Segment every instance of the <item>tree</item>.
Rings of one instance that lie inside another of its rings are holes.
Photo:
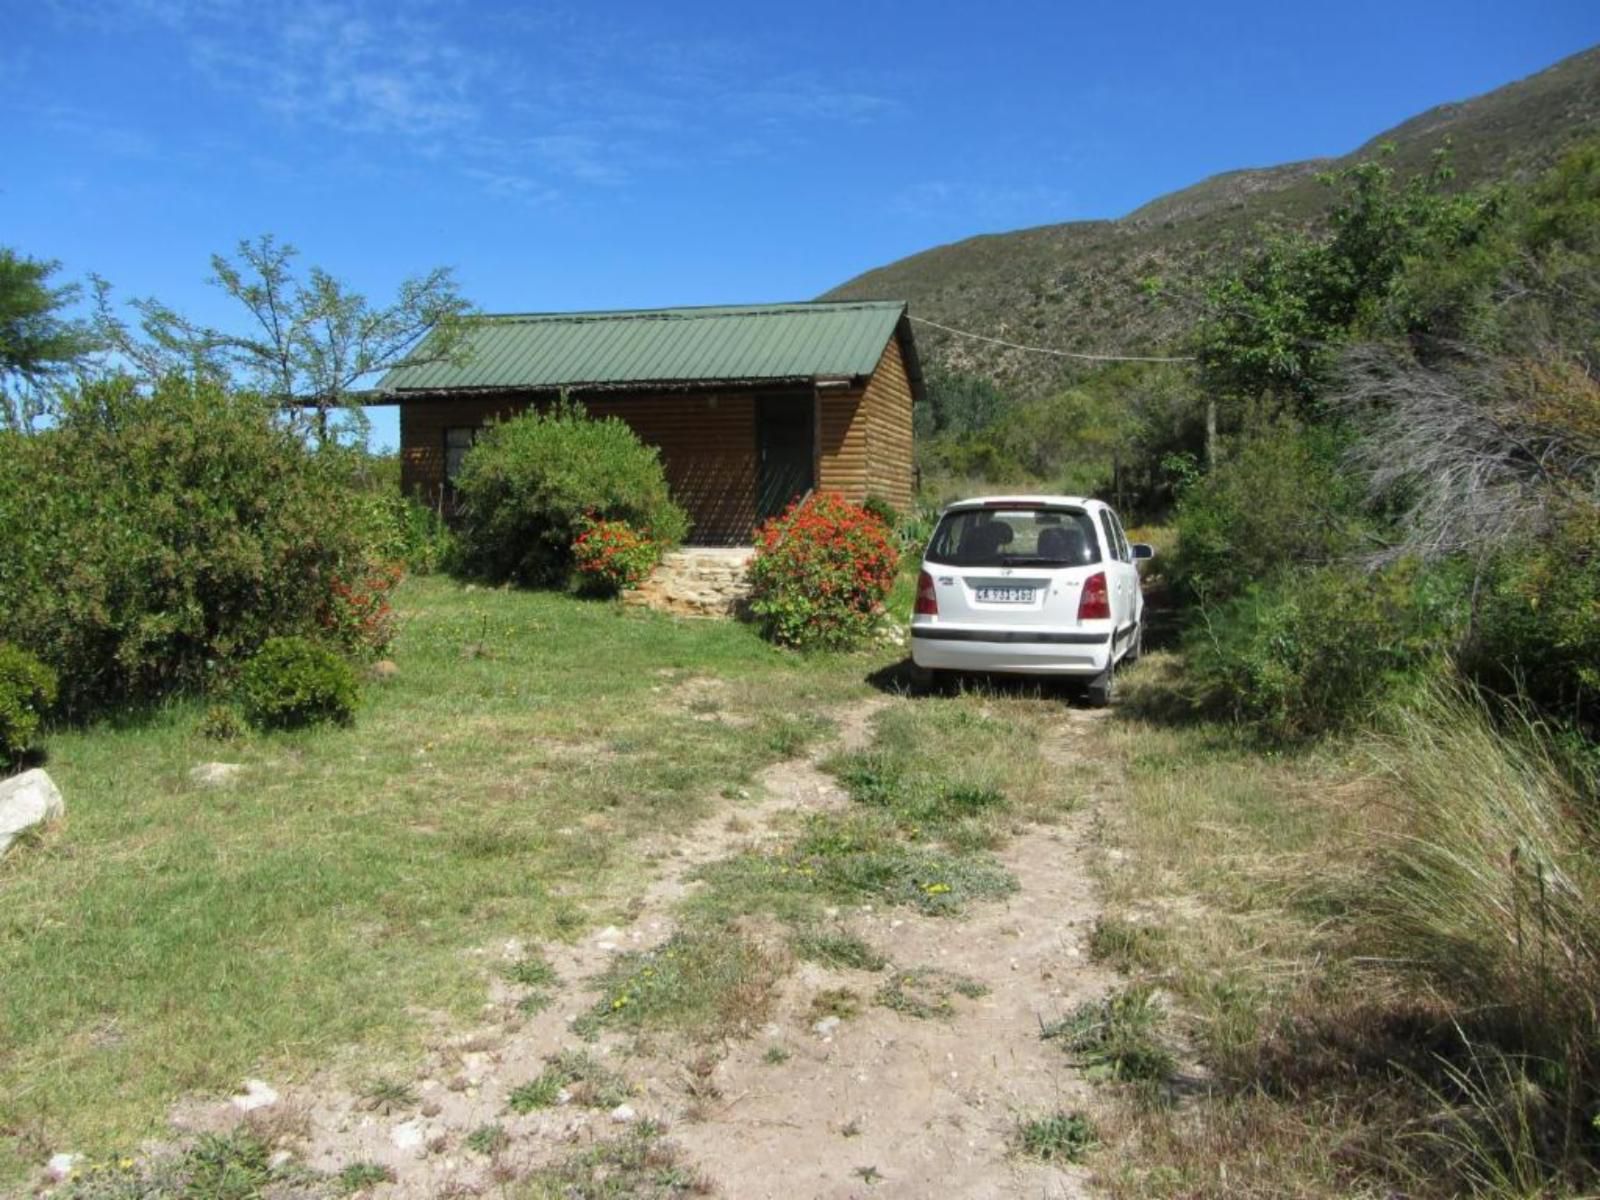
[[[301,277],[294,268],[297,249],[268,235],[240,242],[235,257],[212,256],[213,284],[244,307],[250,319],[242,334],[196,325],[159,301],[141,298],[130,305],[139,315],[139,333],[134,333],[114,314],[105,281],[95,280],[100,326],[105,336],[146,378],[154,379],[174,370],[219,377],[237,376],[297,414],[305,414],[321,439],[329,436],[331,414],[343,410],[357,430],[365,429],[356,387],[364,380],[395,367],[461,359],[472,308],[458,292],[450,268],[437,268],[403,281],[392,303],[378,308],[317,266]]]
[[[1427,336],[1431,331],[1417,313],[1404,312],[1410,300],[1400,292],[1408,266],[1422,259],[1457,255],[1482,238],[1498,211],[1498,196],[1492,191],[1453,197],[1444,192],[1451,178],[1447,151],[1439,152],[1430,171],[1401,181],[1385,162],[1393,147],[1384,147],[1378,160],[1363,162],[1322,178],[1336,193],[1325,231],[1276,237],[1209,288],[1206,311],[1194,338],[1202,386],[1209,399],[1227,402],[1237,418],[1245,403],[1266,396],[1288,401],[1307,414],[1327,387],[1340,346],[1355,338],[1404,326],[1403,332]]]
[[[59,262],[29,259],[8,248],[0,247],[0,425],[22,432],[29,429],[46,408],[45,393],[50,386],[94,349],[94,340],[85,322],[64,318],[61,312],[78,298],[79,290],[75,285],[50,287],[50,279],[59,269]]]

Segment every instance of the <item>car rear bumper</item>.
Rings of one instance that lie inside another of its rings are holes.
[[[1105,670],[1112,656],[1112,632],[1108,629],[1097,631],[1042,629],[1014,626],[1003,628],[957,627],[929,623],[912,625],[912,657],[917,666],[930,669],[1094,676]],[[1118,638],[1117,647],[1122,648],[1126,639]]]

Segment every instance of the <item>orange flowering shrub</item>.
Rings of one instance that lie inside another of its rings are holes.
[[[883,609],[883,602],[895,578],[899,555],[891,530],[879,517],[833,493],[815,493],[793,503],[782,515],[765,523],[756,533],[756,554],[747,572],[752,585],[750,609],[762,622],[767,636],[780,644],[801,648],[849,648],[864,638]]]
[[[389,597],[403,576],[403,567],[397,563],[368,566],[353,574],[336,576],[330,586],[328,598],[322,614],[322,625],[339,645],[352,654],[375,657],[388,648],[396,632],[396,621]]]
[[[597,520],[591,516],[583,521],[581,531],[572,544],[574,565],[584,590],[610,595],[641,584],[660,559],[662,551],[660,543],[645,533],[636,530],[624,520]]]

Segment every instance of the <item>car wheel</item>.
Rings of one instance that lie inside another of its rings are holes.
[[[911,686],[918,694],[941,694],[948,689],[948,671],[912,665],[908,675]]]
[[[1085,700],[1089,707],[1098,708],[1108,707],[1113,703],[1115,687],[1115,662],[1108,664],[1106,670],[1089,682],[1085,690]]]

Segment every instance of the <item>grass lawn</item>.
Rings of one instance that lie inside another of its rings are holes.
[[[228,1092],[253,1073],[286,1079],[361,1055],[364,1064],[414,1051],[433,1014],[461,1017],[483,1004],[489,959],[471,952],[517,937],[533,942],[573,935],[619,911],[639,862],[626,848],[640,833],[690,820],[811,735],[817,707],[871,693],[864,678],[899,652],[805,658],[772,650],[749,628],[729,622],[683,622],[551,594],[467,588],[442,578],[409,579],[397,596],[404,627],[392,652],[399,676],[369,688],[355,728],[218,743],[199,733],[204,706],[183,702],[130,725],[56,734],[47,766],[68,800],[67,822],[0,864],[0,1185],[19,1178],[49,1150],[112,1151],[159,1130],[170,1102],[188,1092]],[[217,759],[245,765],[234,785],[206,788],[189,781],[192,766]]]

